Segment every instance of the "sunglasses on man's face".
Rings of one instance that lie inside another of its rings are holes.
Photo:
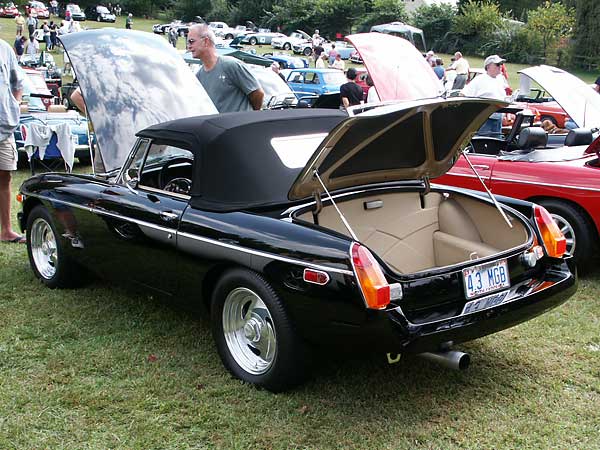
[[[502,63],[496,63],[494,64],[498,67],[500,67],[504,64]]]

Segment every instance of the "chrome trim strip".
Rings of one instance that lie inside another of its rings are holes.
[[[28,197],[33,197],[43,199],[55,203],[60,203],[75,208],[84,210],[89,212],[111,217],[169,233],[176,233],[176,235],[211,244],[254,255],[268,258],[319,270],[353,276],[355,274],[350,270],[335,268],[286,257],[222,242],[213,239],[192,235],[188,233],[180,232],[172,228],[161,227],[161,226],[101,210],[96,208],[88,207],[61,200],[54,199],[34,194],[24,194]]]
[[[325,266],[308,262],[287,257],[273,254],[257,250],[250,249],[236,245],[213,240],[213,239],[198,236],[182,232],[178,232],[177,235],[189,238],[195,240],[224,247],[258,256],[269,258],[293,264],[300,265],[318,270],[332,272],[352,276],[355,274],[350,270],[334,268],[329,266]]]
[[[513,183],[526,184],[542,186],[554,187],[576,190],[600,192],[600,188],[587,187],[573,186],[560,184],[548,183],[532,181],[528,181],[506,178],[493,178],[492,182],[493,181],[497,181]],[[447,175],[459,177],[463,177],[475,179],[476,178],[474,175],[453,173],[447,173]]]

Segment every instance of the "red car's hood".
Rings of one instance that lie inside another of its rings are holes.
[[[443,88],[438,78],[417,49],[408,41],[402,38],[381,33],[362,33],[345,37],[358,50],[373,81],[377,92],[381,101],[400,100],[415,100],[438,97],[443,93]]]
[[[575,76],[563,70],[550,66],[542,65],[524,69],[518,72],[521,76],[520,85],[520,89],[521,93],[525,93],[530,89],[530,84],[529,80],[532,80],[541,86],[548,94],[552,96],[570,117],[576,122],[579,127],[587,128],[600,127],[600,95],[584,82]]]

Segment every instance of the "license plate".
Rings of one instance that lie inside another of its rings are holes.
[[[507,260],[505,259],[486,264],[480,265],[462,270],[465,290],[465,297],[469,299],[505,288],[510,287],[510,282],[507,264]]]
[[[499,305],[503,303],[506,299],[510,290],[506,290],[501,292],[495,293],[485,297],[470,301],[466,303],[461,314],[462,315],[473,313],[494,307]]]

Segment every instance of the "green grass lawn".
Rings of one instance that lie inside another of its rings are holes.
[[[600,449],[600,267],[581,281],[577,294],[562,307],[515,328],[460,346],[472,356],[472,367],[465,372],[452,372],[416,358],[407,358],[389,367],[383,354],[355,360],[341,360],[334,355],[320,362],[311,381],[291,393],[274,395],[234,380],[222,366],[213,345],[207,322],[145,295],[127,293],[101,279],[80,290],[50,290],[41,286],[30,270],[24,245],[0,244],[0,449],[367,449],[505,449]],[[0,18],[0,36],[12,42],[12,21]],[[29,175],[25,170],[14,173],[13,194]],[[133,28],[148,30],[155,21],[136,19]],[[469,57],[472,65],[482,62]],[[123,18],[115,26],[123,28]],[[509,64],[511,75],[517,68]]]
[[[577,294],[566,304],[538,318],[516,327],[459,347],[472,354],[472,365],[466,372],[453,372],[416,358],[407,358],[390,367],[382,354],[355,360],[341,360],[333,355],[319,364],[312,379],[293,393],[274,395],[244,384],[230,377],[216,355],[207,322],[142,294],[129,294],[100,279],[81,290],[48,290],[37,281],[30,270],[24,245],[0,244],[0,448],[37,449],[199,449],[210,448],[237,449],[437,449],[460,448],[485,449],[600,448],[600,269],[582,280]],[[14,191],[28,176],[27,171],[18,171],[13,180]]]

